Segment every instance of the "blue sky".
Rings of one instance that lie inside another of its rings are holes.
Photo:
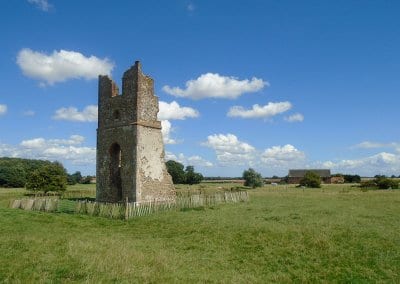
[[[400,1],[117,1],[86,1],[16,0],[1,2],[0,17],[1,46],[0,67],[2,87],[0,93],[0,156],[36,158],[62,161],[70,173],[79,169],[83,174],[94,174],[97,119],[97,74],[108,74],[120,85],[123,72],[137,60],[141,60],[144,73],[155,79],[155,89],[160,101],[159,119],[163,121],[163,132],[167,157],[194,167],[206,176],[240,176],[245,168],[252,167],[266,176],[286,175],[289,168],[329,168],[333,171],[370,176],[375,174],[400,175],[400,135],[398,126],[400,91]]]

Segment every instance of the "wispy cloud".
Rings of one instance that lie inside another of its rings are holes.
[[[285,117],[285,120],[289,122],[302,122],[304,120],[304,116],[302,114],[298,113]]]
[[[353,148],[367,149],[386,148],[400,148],[400,143],[392,142],[388,143],[376,142],[368,141],[364,141],[352,147]]]
[[[7,112],[8,107],[7,109],[7,105],[3,104],[0,104],[0,116],[3,115],[5,115]]]
[[[256,92],[269,85],[268,82],[262,80],[254,77],[250,80],[248,79],[240,80],[234,77],[226,76],[222,76],[216,73],[206,73],[196,79],[190,80],[185,83],[185,88],[183,89],[179,87],[171,87],[167,85],[163,87],[163,91],[174,96],[195,99],[195,100],[207,98],[222,98],[233,99],[237,98],[245,93],[249,93]]]
[[[25,76],[40,80],[42,85],[51,85],[58,82],[62,82],[71,79],[94,79],[98,78],[98,75],[110,75],[115,65],[107,58],[101,59],[93,55],[88,57],[78,52],[65,50],[55,51],[51,54],[47,54],[29,49],[30,48],[24,48],[17,54],[17,63]]]
[[[189,12],[193,12],[196,8],[196,7],[193,3],[189,3],[186,7]]]
[[[250,109],[246,109],[241,106],[235,106],[231,107],[227,115],[231,117],[252,118],[269,118],[276,115],[280,114],[289,110],[293,107],[290,102],[279,102],[275,103],[270,101],[267,105],[263,106],[256,104]]]
[[[52,119],[59,120],[75,121],[80,122],[93,122],[97,121],[98,113],[98,106],[94,105],[90,105],[86,107],[81,111],[79,111],[76,107],[61,108],[55,111],[55,113]]]
[[[37,8],[43,11],[48,12],[52,6],[53,5],[49,4],[48,0],[28,0],[28,3],[35,5]]]
[[[25,116],[34,116],[36,114],[35,111],[31,110],[27,110],[23,112],[22,115]]]

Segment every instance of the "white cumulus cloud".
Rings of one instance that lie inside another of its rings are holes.
[[[69,162],[78,165],[94,165],[96,158],[96,149],[92,147],[81,146],[85,139],[83,136],[77,135],[73,135],[66,139],[47,139],[40,137],[21,141],[18,146],[4,144],[0,144],[0,156],[17,157],[25,158],[42,159],[54,161]]]
[[[213,163],[197,155],[193,156],[191,156],[187,158],[187,164],[190,165],[202,167],[212,167],[213,165]]]
[[[199,112],[196,110],[192,108],[188,107],[181,107],[176,101],[172,101],[171,103],[160,101],[159,104],[159,108],[158,119],[161,120],[172,120],[174,119],[179,120],[183,120],[187,118],[195,118],[199,116]]]
[[[161,125],[162,129],[161,130],[163,138],[164,144],[176,144],[179,142],[171,137],[171,132],[173,132],[172,126],[169,120],[163,120],[161,121]]]
[[[292,103],[285,101],[287,102],[269,102],[267,105],[263,106],[256,104],[250,109],[246,109],[241,106],[235,106],[231,107],[227,115],[231,117],[252,118],[268,118],[290,110],[292,107]]]
[[[6,114],[7,112],[7,105],[3,104],[0,104],[0,116]]]
[[[93,55],[88,57],[78,52],[65,50],[55,51],[51,54],[47,54],[29,49],[30,48],[25,48],[20,50],[17,56],[17,63],[25,76],[40,80],[43,84],[47,84],[51,85],[58,82],[62,82],[71,79],[76,79],[80,78],[87,79],[96,79],[100,75],[110,75],[115,65],[108,58],[101,59]]]
[[[23,140],[20,144],[20,146],[31,149],[35,149],[42,148],[46,145],[46,140],[43,138],[35,138],[33,139],[27,140]]]
[[[187,107],[182,107],[175,101],[169,103],[161,101],[159,103],[159,108],[158,119],[161,120],[163,140],[165,144],[176,144],[180,142],[170,136],[173,131],[173,128],[169,120],[184,120],[187,118],[195,118],[199,116],[199,112],[193,108]]]
[[[400,155],[386,152],[381,152],[371,156],[355,159],[345,159],[338,161],[327,161],[321,164],[325,167],[328,167],[335,170],[337,172],[347,173],[354,174],[358,174],[364,176],[373,176],[377,174],[384,174],[388,175],[397,174],[400,170]]]
[[[98,113],[98,106],[96,105],[90,105],[85,107],[82,111],[79,111],[76,107],[61,108],[55,111],[55,115],[54,113],[53,119],[58,120],[77,121],[80,122],[93,122],[97,121]]]
[[[285,120],[289,122],[302,122],[304,120],[304,116],[303,115],[299,113],[296,113],[287,117],[285,117]]]
[[[34,5],[41,10],[46,12],[49,11],[52,6],[52,5],[49,4],[48,0],[28,0],[29,3]]]
[[[50,146],[53,147],[59,145],[78,145],[83,143],[85,139],[83,136],[79,135],[71,135],[69,139],[49,139],[47,140],[43,138],[36,138],[27,140],[23,140],[20,144],[20,146],[27,148],[33,149],[38,148],[42,148],[46,146]]]
[[[177,97],[184,97],[193,99],[216,98],[223,98],[234,99],[245,93],[249,93],[256,92],[269,85],[268,82],[262,80],[254,77],[250,80],[248,79],[240,80],[234,77],[222,76],[216,73],[206,73],[195,79],[190,80],[185,83],[185,89],[178,87],[171,87],[167,85],[162,88],[164,92]]]
[[[271,165],[278,166],[276,165],[283,166],[288,165],[302,161],[305,159],[305,153],[297,149],[291,144],[287,144],[283,146],[273,146],[269,148],[265,149],[261,156],[261,160],[265,163]]]
[[[235,163],[239,165],[242,165],[254,158],[255,148],[249,144],[245,142],[240,141],[235,135],[231,134],[216,134],[208,136],[207,141],[202,143],[202,145],[211,148],[215,151],[218,161],[222,164],[228,164]]]

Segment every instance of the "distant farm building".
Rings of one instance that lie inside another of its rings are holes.
[[[331,183],[334,184],[343,184],[345,181],[343,176],[339,176],[339,175],[337,176],[332,176],[331,179]]]
[[[331,183],[331,173],[329,169],[290,169],[288,175],[288,183],[291,184],[299,184],[301,179],[304,178],[305,174],[308,172],[313,172],[317,174],[321,177],[321,181],[324,183]]]

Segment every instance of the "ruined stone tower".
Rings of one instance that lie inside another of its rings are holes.
[[[154,200],[169,200],[175,198],[175,192],[172,180],[166,169],[164,161],[164,148],[161,131],[161,122],[157,120],[158,106],[158,99],[154,94],[154,80],[142,73],[140,62],[136,61],[134,65],[124,73],[122,81],[122,94],[120,94],[117,85],[107,76],[99,76],[98,99],[97,157],[96,176],[97,180],[96,189],[96,200],[103,202],[116,202],[125,201],[127,197],[130,202],[140,202]]]

